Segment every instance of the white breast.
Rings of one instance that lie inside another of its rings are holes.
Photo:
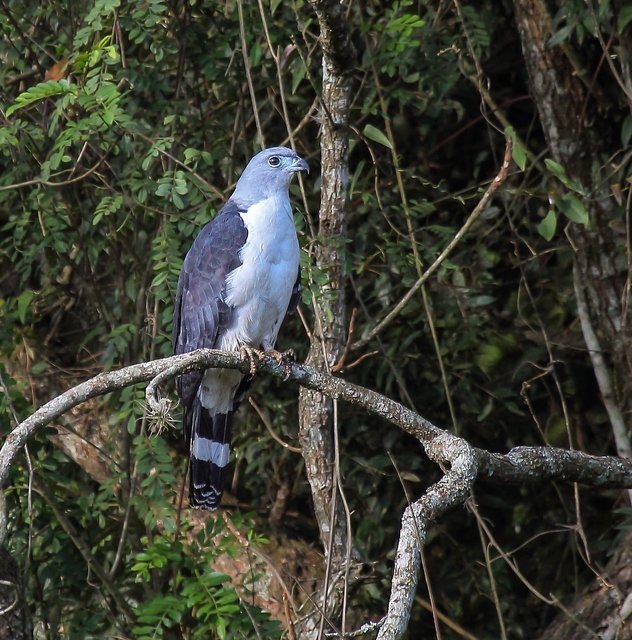
[[[299,268],[300,252],[289,199],[285,196],[281,198],[270,198],[250,207],[248,211],[241,214],[248,231],[247,241],[240,251],[241,265],[228,275],[224,299],[227,304],[235,309],[233,325],[225,333],[218,348],[236,350],[243,344],[256,348],[273,349],[282,320],[286,313]]]

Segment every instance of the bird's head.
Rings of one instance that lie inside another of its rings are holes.
[[[285,147],[271,147],[260,152],[251,159],[238,181],[232,198],[247,204],[259,201],[278,194],[287,194],[288,188],[294,174],[304,170],[310,172],[307,162],[290,149]]]

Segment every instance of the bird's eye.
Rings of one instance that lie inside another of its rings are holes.
[[[281,163],[281,159],[277,156],[271,156],[268,160],[268,164],[272,167],[278,167]]]

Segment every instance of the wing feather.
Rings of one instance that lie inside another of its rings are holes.
[[[240,251],[247,238],[247,230],[239,213],[241,207],[235,202],[229,199],[216,217],[202,229],[185,257],[179,279],[175,305],[172,333],[172,344],[175,355],[185,353],[201,348],[214,348],[220,331],[230,322],[231,310],[222,302],[227,275],[241,264]],[[186,413],[190,411],[204,372],[192,372],[178,377],[176,384]]]
[[[288,307],[287,314],[293,314],[296,310],[298,306],[301,296],[302,289],[301,280],[301,270],[299,265],[298,271],[297,278],[294,285]]]

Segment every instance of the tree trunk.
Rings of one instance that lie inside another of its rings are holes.
[[[32,630],[30,616],[24,597],[24,590],[18,565],[6,549],[0,547],[0,640],[30,640],[32,636]]]
[[[563,166],[568,176],[582,184],[587,194],[583,203],[591,217],[588,229],[573,223],[568,230],[574,247],[579,282],[588,307],[589,319],[601,343],[601,349],[611,357],[614,374],[612,384],[616,402],[622,409],[628,425],[632,404],[630,390],[632,367],[632,330],[627,293],[629,266],[621,247],[625,240],[613,228],[617,204],[610,191],[611,184],[594,167],[607,165],[607,161],[619,147],[619,128],[612,123],[622,120],[621,113],[613,113],[614,108],[603,95],[597,82],[585,77],[584,65],[568,44],[563,47],[545,48],[553,32],[551,16],[543,0],[514,0],[516,19],[532,90],[552,158]]]
[[[348,154],[347,113],[349,102],[349,80],[332,75],[324,61],[323,66],[323,106],[324,110],[321,147],[322,161],[322,188],[318,245],[316,252],[317,267],[328,274],[328,281],[315,305],[316,319],[307,363],[323,371],[329,372],[342,355],[345,344],[344,258],[345,254],[343,241],[346,230],[346,205]],[[334,452],[332,428],[332,400],[317,392],[301,389],[299,411],[301,444],[314,501],[314,506],[323,544],[327,554],[329,542],[330,510],[334,486],[333,476]],[[345,556],[346,540],[344,517],[337,517],[334,526],[334,535],[331,552],[335,563],[339,565]],[[341,504],[337,501],[339,515],[343,516]]]
[[[314,304],[316,318],[307,363],[323,371],[329,372],[342,355],[346,340],[346,315],[344,266],[345,262],[346,211],[348,192],[348,164],[349,138],[348,119],[351,90],[351,73],[355,56],[349,37],[343,7],[335,0],[312,0],[311,4],[318,17],[323,55],[323,69],[321,113],[321,201],[315,264],[328,275],[328,282]],[[299,402],[300,441],[313,498],[315,515],[332,576],[343,568],[346,559],[348,534],[342,502],[338,496],[334,474],[333,401],[319,392],[301,388]],[[342,601],[340,589],[336,589],[323,606],[329,616],[335,617]],[[312,618],[303,625],[301,638],[313,634],[318,628],[318,619]],[[336,584],[342,586],[343,581],[337,579]]]
[[[590,632],[597,634],[600,640],[632,640],[632,564],[632,533],[628,533],[601,575],[590,589],[574,603],[570,611],[561,613],[541,636],[539,640],[582,640],[592,636]]]
[[[629,101],[623,97],[615,107],[600,88],[601,77],[596,71],[598,60],[584,61],[573,51],[572,41],[560,46],[547,48],[546,44],[553,33],[552,18],[543,0],[512,0],[533,95],[552,158],[563,167],[568,176],[582,185],[586,194],[583,202],[591,221],[586,227],[575,223],[569,224],[568,235],[575,253],[574,276],[578,314],[604,404],[609,414],[619,455],[630,458],[629,430],[632,401],[630,390],[632,367],[632,324],[628,315],[628,278],[630,266],[621,245],[625,245],[625,236],[617,232],[614,224],[618,207],[610,189],[618,179],[613,171],[610,182],[598,167],[610,167],[609,159],[620,148],[619,125],[629,108]],[[628,535],[607,567],[603,583],[591,590],[558,616],[542,637],[554,640],[591,637],[591,631],[603,638],[632,638],[632,625],[624,620],[630,612],[631,601],[627,596],[632,584],[632,574],[629,568],[632,538]],[[628,68],[625,64],[619,72],[629,86]]]

